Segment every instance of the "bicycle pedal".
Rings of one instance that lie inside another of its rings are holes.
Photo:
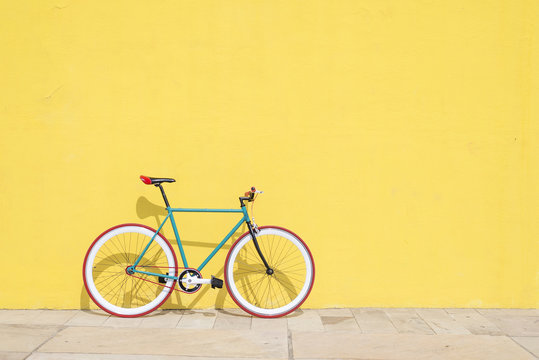
[[[223,280],[217,278],[213,276],[211,276],[211,282],[210,280],[211,288],[222,288],[223,286]]]
[[[158,277],[158,279],[159,283],[164,284],[167,282],[167,278],[163,277]],[[166,274],[167,275],[169,275],[168,271]]]

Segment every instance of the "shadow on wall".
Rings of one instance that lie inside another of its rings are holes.
[[[136,205],[136,212],[139,219],[152,219],[151,227],[157,229],[168,214],[165,207],[152,203],[146,197],[142,196],[138,198]],[[178,291],[174,291],[165,303],[160,308],[172,309],[176,308],[187,309],[195,307],[198,302],[206,295],[209,290],[214,290],[209,286],[204,286],[195,294],[191,295],[182,293]],[[220,288],[214,304],[215,309],[221,309],[225,307],[226,300],[229,306],[234,305],[231,299],[228,299],[228,294],[224,286],[222,290]],[[80,304],[80,309],[90,309],[93,304],[88,294],[84,285],[81,287]],[[247,227],[244,223],[220,250],[228,250],[241,235],[247,231]],[[216,243],[201,242],[195,241],[182,241],[183,246],[191,246],[215,249]],[[171,244],[174,250],[177,254],[178,261],[181,262],[181,257],[174,236],[167,237],[163,229],[160,232]],[[222,279],[224,275],[224,263],[214,276]],[[184,306],[182,300],[188,300]],[[178,266],[183,265],[179,263]],[[177,290],[177,283],[175,287]]]

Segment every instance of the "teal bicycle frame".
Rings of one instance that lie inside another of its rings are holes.
[[[240,208],[242,209],[208,209],[186,208],[175,208],[167,207],[168,214],[148,243],[133,265],[128,268],[127,270],[137,273],[178,280],[179,276],[180,275],[174,276],[143,271],[136,268],[142,258],[168,219],[170,219],[183,262],[184,268],[189,268],[188,264],[173,214],[175,212],[186,212],[193,213],[197,212],[204,213],[243,213],[242,217],[238,222],[219,244],[215,248],[202,263],[198,266],[197,270],[200,272],[222,247],[232,236],[243,223],[250,224],[250,219],[245,205]]]

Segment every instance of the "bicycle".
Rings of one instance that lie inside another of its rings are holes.
[[[160,307],[168,298],[174,290],[189,294],[195,293],[204,285],[209,285],[213,288],[223,288],[223,280],[213,277],[203,279],[201,271],[213,257],[243,224],[247,225],[247,231],[237,239],[228,252],[224,267],[224,281],[228,292],[236,304],[249,314],[260,317],[273,318],[284,316],[300,307],[309,295],[313,286],[315,273],[313,257],[309,249],[300,237],[285,228],[274,226],[258,226],[249,215],[245,202],[253,203],[260,193],[254,186],[240,198],[240,209],[171,208],[162,185],[176,181],[170,178],[155,178],[140,175],[143,184],[159,187],[166,206],[167,215],[157,230],[141,224],[127,223],[110,228],[99,235],[91,245],[86,254],[83,265],[83,278],[85,287],[92,301],[103,310],[113,315],[123,317],[136,317],[145,315]],[[189,267],[174,217],[175,212],[228,213],[239,213],[243,215],[234,227],[197,268]],[[181,256],[183,267],[179,267],[175,253],[170,243],[160,232],[167,220],[170,220]]]

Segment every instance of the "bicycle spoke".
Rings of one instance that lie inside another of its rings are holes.
[[[152,238],[146,229],[136,225],[126,225],[124,231],[120,228],[110,235],[105,234],[106,238],[102,243],[98,243],[96,251],[93,255],[91,267],[92,279],[84,278],[92,283],[91,289],[95,289],[94,296],[102,307],[112,313],[120,312],[131,315],[148,311],[157,306],[170,294],[172,288],[159,283],[156,275],[151,275],[136,273],[131,275],[127,273],[127,268],[132,265]],[[157,235],[149,246],[146,252],[139,262],[139,266],[149,269],[148,271],[159,274],[167,271],[172,274],[176,274],[176,262],[169,262],[173,253],[167,241]],[[88,268],[89,264],[84,267]]]
[[[286,231],[274,228],[262,228],[256,237],[260,249],[272,271],[269,274],[251,239],[247,238],[237,243],[238,249],[231,248],[233,256],[227,261],[225,272],[229,286],[229,291],[239,305],[247,311],[256,315],[274,317],[281,316],[292,311],[300,305],[308,294],[308,290],[312,286],[313,274],[312,258],[306,253],[304,243]]]

